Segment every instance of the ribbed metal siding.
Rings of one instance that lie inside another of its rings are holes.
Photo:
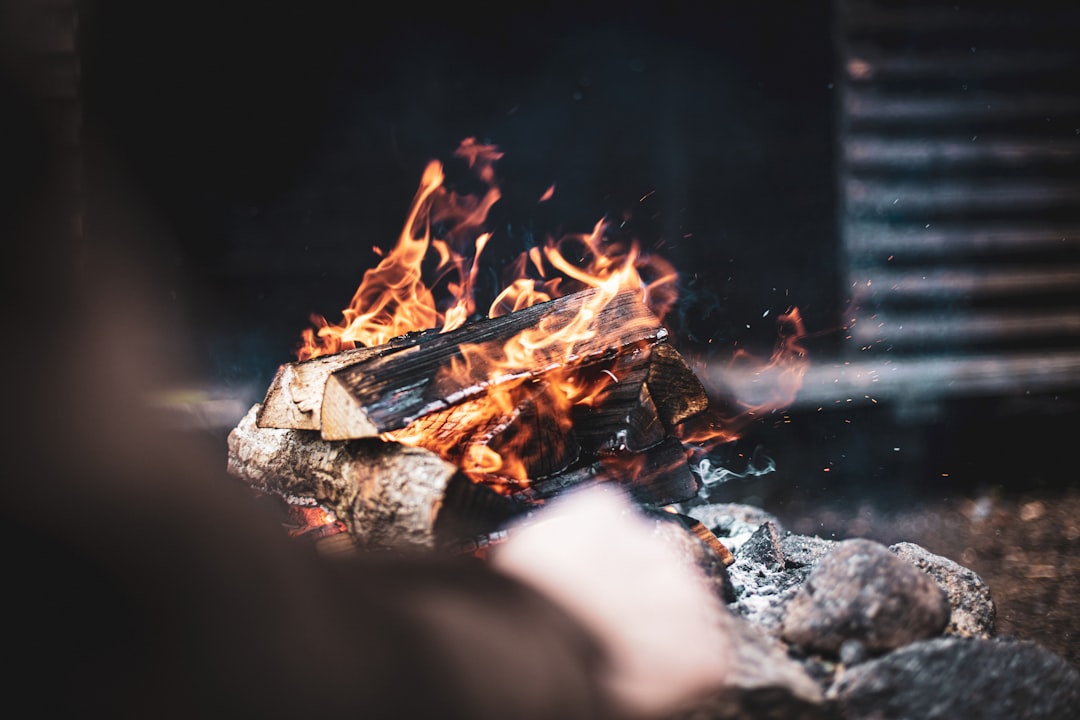
[[[850,306],[847,350],[854,356],[896,359],[962,356],[1038,361],[1048,353],[1076,354],[1080,349],[1080,5],[1044,1],[1010,2],[987,0],[976,2],[836,0],[836,40],[840,70],[838,124],[841,254]],[[1080,365],[1067,361],[1058,372],[1075,376]]]

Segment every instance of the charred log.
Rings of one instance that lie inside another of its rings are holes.
[[[594,462],[533,482],[524,494],[531,502],[538,502],[555,496],[570,489],[603,482],[613,482],[624,486],[635,500],[646,505],[660,507],[690,499],[700,490],[700,482],[690,469],[686,450],[677,438],[668,438],[650,448],[639,452],[621,452],[601,456]]]
[[[259,427],[268,428],[320,430],[322,398],[327,378],[334,372],[347,366],[392,353],[423,342],[438,333],[434,330],[405,334],[377,347],[360,347],[301,361],[283,364],[278,369],[260,406],[256,422]]]
[[[583,369],[584,382],[600,388],[590,402],[578,405],[573,409],[574,431],[582,447],[593,453],[607,453],[644,450],[662,441],[667,434],[646,382],[653,352],[658,346],[624,354],[610,361]]]
[[[667,342],[652,347],[647,384],[659,416],[669,432],[677,425],[707,410],[709,406],[709,398],[703,384],[676,348]]]
[[[594,312],[589,324],[590,336],[567,346],[534,348],[529,367],[501,368],[495,359],[503,357],[505,343],[526,330],[539,330],[550,336],[568,327],[598,295],[599,290],[589,289],[520,310],[490,322],[477,322],[440,335],[421,345],[345,367],[331,374],[326,383],[322,406],[321,434],[325,440],[338,440],[371,437],[407,426],[416,419],[489,392],[492,386],[538,378],[551,371],[595,363],[635,347],[645,347],[666,340],[668,333],[635,292],[622,292]]]
[[[429,449],[458,465],[480,482],[493,482],[506,489],[524,486],[530,478],[546,476],[566,469],[579,459],[580,447],[568,423],[567,415],[547,382],[533,381],[514,387],[499,404],[484,395],[420,418],[402,430],[388,434],[392,439]]]

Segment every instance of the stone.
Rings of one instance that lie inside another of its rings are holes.
[[[827,693],[829,698],[838,702],[845,720],[951,720],[955,718],[978,718],[982,720],[1061,720],[1080,717],[1080,671],[1056,654],[1033,642],[1004,639],[966,638],[951,636],[913,643],[881,657],[843,670]]]
[[[785,560],[779,532],[775,524],[770,521],[765,521],[739,549],[737,557],[745,559],[750,562],[759,564],[773,572],[777,572],[785,568]]]
[[[781,625],[781,638],[807,651],[836,656],[845,640],[857,640],[873,656],[916,641],[940,635],[948,623],[950,607],[945,591],[926,573],[892,553],[882,543],[856,538],[840,542],[812,568],[803,584],[787,603]]]
[[[789,532],[781,536],[781,548],[787,568],[799,568],[813,565],[833,549],[837,541],[814,536],[799,535]]]
[[[973,571],[947,558],[930,552],[921,546],[910,542],[901,542],[888,547],[893,553],[928,573],[946,593],[951,609],[950,619],[944,633],[966,637],[991,638],[995,633],[996,610],[990,589],[980,576]]]

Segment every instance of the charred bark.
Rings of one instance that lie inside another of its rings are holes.
[[[499,367],[506,343],[524,330],[539,330],[549,337],[567,328],[598,295],[598,290],[590,289],[530,307],[490,321],[473,323],[402,351],[336,370],[327,380],[322,405],[321,434],[325,440],[339,440],[371,437],[401,428],[430,413],[437,412],[488,392],[492,386],[538,378],[553,370],[571,368],[603,360],[635,347],[646,347],[665,340],[669,334],[636,293],[625,291],[595,310],[589,322],[590,336],[566,345],[534,348],[527,367]]]

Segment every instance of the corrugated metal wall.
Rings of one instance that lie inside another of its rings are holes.
[[[835,28],[840,90],[837,111],[840,254],[849,302],[847,356],[852,360],[905,367],[906,382],[928,394],[955,392],[957,383],[975,392],[1011,392],[1033,382],[1051,386],[1080,384],[1080,6],[1057,2],[985,0],[980,2],[835,0]]]

